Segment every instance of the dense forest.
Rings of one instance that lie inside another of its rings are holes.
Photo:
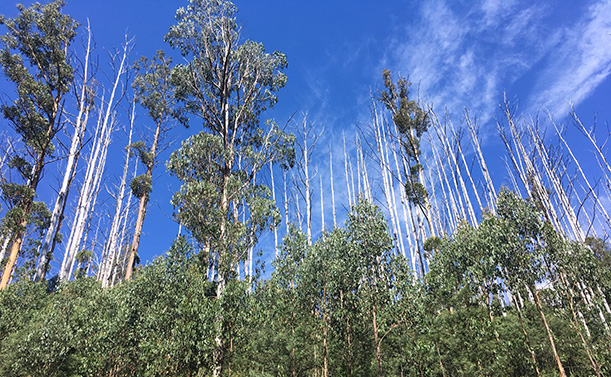
[[[493,182],[477,119],[466,110],[459,121],[420,100],[409,80],[386,69],[371,94],[370,121],[343,138],[343,157],[317,143],[324,129],[305,114],[277,122],[266,118],[286,83],[287,58],[280,52],[267,52],[262,43],[243,39],[235,5],[226,0],[191,0],[180,9],[156,56],[132,58],[132,39],[111,54],[109,66],[100,66],[90,27],[64,13],[63,0],[19,7],[16,18],[1,17],[0,64],[9,89],[3,94],[0,149],[1,224],[0,229],[0,376],[611,376],[611,260],[609,203],[611,180],[606,130],[584,121],[573,110],[563,123],[519,115],[516,103],[505,98],[495,119],[506,167],[504,184]],[[150,263],[139,263],[140,242],[146,220],[157,175],[167,175],[179,183],[172,198],[175,238],[168,251]],[[575,153],[570,130],[588,147],[587,163]],[[193,132],[188,138],[171,142],[184,126]],[[51,172],[61,172],[56,182],[50,183]],[[51,183],[53,195],[41,192]],[[118,162],[107,169],[109,157]],[[124,129],[127,141],[116,136]],[[322,169],[331,175],[323,181]]]

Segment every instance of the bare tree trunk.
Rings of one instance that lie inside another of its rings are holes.
[[[329,165],[330,173],[331,195],[332,204],[333,224],[333,229],[337,228],[336,213],[335,199],[334,184],[333,165],[332,148],[330,144],[329,149]]]
[[[119,236],[123,210],[123,201],[126,195],[127,178],[129,167],[129,163],[131,152],[128,147],[131,145],[133,131],[135,111],[135,101],[132,105],[132,110],[130,118],[130,127],[125,155],[124,165],[122,175],[116,195],[115,211],[111,225],[111,228],[104,249],[102,262],[98,276],[98,282],[99,280],[104,288],[109,286],[111,274],[115,263],[115,259],[122,245]]]
[[[538,133],[533,128],[533,127],[527,124],[526,126],[536,150],[540,157],[545,172],[555,191],[560,202],[561,207],[568,219],[569,226],[573,235],[578,242],[585,242],[585,237],[574,211],[569,199],[557,176],[552,169],[549,156]]]
[[[319,175],[320,183],[320,200],[321,220],[321,226],[322,232],[324,235],[325,229],[326,231],[325,226],[324,207],[324,193],[323,188],[322,175]]]
[[[286,229],[285,234],[289,236],[289,205],[288,200],[287,179],[287,173],[285,170],[283,174],[284,194],[284,203],[285,221],[285,225]]]
[[[399,223],[395,215],[395,205],[393,202],[394,190],[391,190],[391,183],[389,179],[390,172],[389,171],[390,168],[387,162],[387,149],[386,140],[383,136],[383,127],[378,117],[374,102],[373,125],[376,142],[377,151],[379,156],[380,172],[382,176],[384,194],[394,236],[398,239],[398,252],[405,256],[405,251],[403,242],[403,238],[400,234]]]
[[[548,324],[540,302],[539,295],[537,289],[533,285],[532,290],[534,297],[535,303],[546,331],[556,361],[560,376],[563,377],[567,377],[563,366],[557,351],[551,330]]]
[[[311,160],[311,152],[314,149],[320,135],[311,135],[313,123],[308,125],[307,120],[307,115],[304,115],[301,129],[299,131],[302,138],[301,143],[297,143],[301,153],[301,158],[298,162],[298,173],[300,185],[295,186],[301,195],[305,202],[305,215],[306,229],[308,244],[312,245],[312,198],[313,190],[311,189],[310,182],[314,177],[310,175],[309,167]]]
[[[596,142],[594,136],[592,136],[593,132],[587,130],[577,115],[573,107],[571,107],[571,115],[577,127],[588,139],[591,143],[595,150],[600,163],[604,173],[607,179],[607,183],[611,181],[611,167],[608,162],[605,155],[600,148]]]
[[[342,133],[344,150],[344,157],[345,177],[347,187],[347,191],[349,206],[351,207],[353,204],[353,200],[351,194],[350,183],[349,183],[348,162],[348,158],[346,148],[346,143],[345,136],[342,131]]]
[[[269,164],[269,166],[271,183],[272,199],[275,204],[276,202],[276,198],[274,180],[274,174],[272,161],[270,159]],[[274,243],[275,257],[277,260],[278,256],[278,231],[277,226],[274,226]]]
[[[435,144],[432,139],[431,135],[429,133],[429,139],[433,156],[440,180],[442,190],[446,204],[446,209],[448,220],[450,226],[449,233],[456,229],[457,223],[460,216],[458,208],[444,167],[437,153],[437,149]],[[445,188],[447,185],[447,195]]]
[[[552,223],[556,229],[561,229],[560,223],[554,207],[551,203],[547,192],[542,182],[539,174],[536,170],[522,143],[510,109],[506,100],[503,107],[504,114],[508,123],[513,136],[513,140],[517,147],[521,158],[519,161],[524,162],[524,171],[519,170],[523,182],[531,197],[542,206],[547,219]],[[512,152],[510,155],[515,166],[518,166],[514,158]],[[507,146],[507,142],[503,132],[500,132]]]
[[[585,174],[579,162],[576,157],[573,153],[572,150],[563,136],[561,131],[556,124],[552,120],[552,124],[559,138],[562,142],[572,159],[576,167],[587,187],[589,192],[593,197],[594,205],[598,206],[603,215],[608,227],[611,227],[611,219],[604,206],[599,199],[590,183]]]
[[[91,155],[88,164],[85,180],[82,187],[76,214],[74,220],[71,234],[60,270],[60,280],[69,280],[71,276],[74,265],[75,258],[80,248],[86,225],[90,216],[98,189],[104,169],[108,147],[111,141],[111,137],[115,121],[113,113],[118,101],[115,103],[115,97],[122,77],[127,71],[127,57],[131,47],[129,42],[124,45],[119,67],[116,72],[112,91],[111,91],[104,118],[101,118],[102,108],[104,101],[102,97],[100,112],[100,118],[98,122],[98,130],[95,145],[92,149]]]
[[[435,114],[432,111],[434,121],[432,123],[443,149],[443,151],[450,165],[450,168],[452,172],[452,179],[462,217],[466,220],[471,219],[471,223],[475,224],[473,221],[475,217],[469,198],[466,192],[466,189],[462,175],[454,154],[452,153],[446,131]]]
[[[471,174],[470,169],[466,161],[461,144],[460,136],[453,130],[452,132],[453,134],[457,149],[457,153],[458,153],[460,157],[466,172],[467,176],[472,187],[473,193],[476,199],[479,208],[481,213],[483,213],[485,209],[480,198],[477,188]],[[477,225],[477,219],[473,213],[474,225]],[[471,212],[473,209],[471,206]],[[469,194],[465,193],[467,195]]]
[[[483,154],[481,148],[479,141],[478,134],[478,127],[476,123],[471,121],[471,119],[467,111],[465,109],[465,118],[470,133],[472,145],[473,145],[476,152],[476,155],[486,184],[487,200],[488,207],[491,209],[492,213],[495,213],[496,203],[496,192]]]
[[[89,58],[91,50],[91,32],[88,21],[87,29],[88,33],[87,47],[85,53],[83,80],[79,102],[79,111],[74,126],[74,133],[71,140],[71,144],[62,184],[51,215],[50,225],[47,231],[41,247],[39,250],[40,259],[37,265],[34,281],[39,281],[43,280],[47,271],[49,262],[54,250],[56,238],[60,230],[63,220],[63,216],[70,189],[75,176],[83,139],[91,108],[87,92],[87,88],[89,81],[88,73],[89,65]]]

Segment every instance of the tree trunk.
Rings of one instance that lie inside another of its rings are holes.
[[[547,320],[542,308],[539,297],[539,294],[535,286],[531,286],[531,290],[533,293],[535,303],[549,339],[550,343],[556,362],[559,373],[561,377],[567,377],[565,372],[561,361],[557,351],[551,330],[549,327]]]
[[[74,127],[74,133],[72,137],[67,163],[61,187],[53,209],[49,228],[46,233],[43,243],[39,251],[40,259],[37,266],[34,280],[39,281],[43,280],[47,271],[49,262],[53,254],[54,248],[56,244],[56,238],[61,228],[68,196],[76,173],[76,169],[82,147],[82,142],[88,120],[91,107],[88,103],[87,86],[89,81],[88,72],[91,47],[91,32],[88,21],[87,29],[88,33],[87,47],[85,53],[83,80],[79,102],[79,110]]]
[[[103,287],[108,287],[110,282],[111,273],[114,268],[116,257],[120,254],[121,244],[119,236],[123,210],[123,201],[126,195],[126,190],[127,178],[129,167],[129,163],[131,152],[129,149],[132,139],[135,107],[135,103],[133,103],[127,146],[125,150],[125,160],[121,180],[117,191],[116,198],[115,211],[108,238],[104,248],[103,259],[100,268],[98,279],[102,284]]]
[[[128,42],[123,46],[123,50],[118,69],[116,71],[113,86],[103,120],[102,117],[102,110],[104,99],[102,98],[95,145],[92,149],[88,164],[85,180],[81,189],[79,201],[73,224],[69,241],[67,245],[59,276],[61,280],[70,280],[74,264],[75,258],[80,248],[88,220],[91,214],[106,162],[106,157],[112,134],[115,122],[114,114],[113,112],[118,103],[115,98],[122,77],[127,71],[127,58],[131,47]]]

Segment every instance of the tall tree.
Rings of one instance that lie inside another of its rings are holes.
[[[18,4],[19,15],[15,19],[0,18],[0,23],[9,30],[0,39],[3,48],[0,54],[0,63],[8,80],[16,86],[16,96],[11,105],[2,105],[2,113],[23,141],[23,153],[15,155],[11,160],[10,165],[17,169],[24,183],[11,183],[2,185],[3,195],[15,196],[17,205],[3,219],[4,224],[8,221],[13,223],[9,259],[5,267],[0,284],[0,289],[4,289],[7,285],[24,239],[24,232],[35,206],[34,198],[44,170],[49,158],[55,153],[54,138],[63,127],[61,116],[64,98],[71,86],[74,79],[73,69],[68,61],[68,49],[76,34],[77,22],[67,15],[61,13],[64,2],[60,0],[43,6],[37,3],[28,8]]]
[[[183,142],[179,150],[172,154],[167,168],[184,183],[173,199],[177,218],[191,233],[202,246],[202,259],[214,264],[216,287],[216,297],[222,308],[225,290],[239,263],[243,262],[248,249],[262,231],[279,223],[279,213],[266,186],[254,183],[255,174],[271,160],[278,160],[293,156],[292,141],[271,122],[261,127],[260,114],[277,102],[276,92],[286,84],[286,76],[280,71],[287,66],[285,55],[279,52],[267,53],[261,43],[241,40],[239,27],[235,17],[237,9],[231,2],[223,0],[190,0],[188,6],[177,11],[177,24],[171,27],[165,38],[172,48],[178,49],[187,62],[172,69],[172,78],[176,88],[176,97],[180,102],[184,111],[201,120],[204,130]],[[223,330],[227,324],[228,312],[225,308],[217,313],[215,320],[214,376],[220,376],[226,361],[227,349]],[[248,215],[245,222],[241,216],[245,210]]]
[[[159,50],[153,59],[142,58],[134,65],[138,71],[133,85],[136,92],[136,99],[148,112],[149,117],[153,120],[155,127],[153,133],[153,138],[148,147],[144,141],[140,141],[131,145],[138,155],[146,170],[144,174],[136,177],[130,184],[133,193],[139,200],[138,212],[134,234],[129,253],[129,258],[124,279],[129,280],[132,275],[134,262],[139,244],[146,212],[146,207],[149,201],[152,188],[153,169],[157,163],[157,156],[167,146],[164,142],[168,133],[173,127],[172,119],[177,118],[184,123],[185,121],[176,109],[176,101],[174,93],[174,87],[170,81],[170,71],[171,58],[166,58],[163,51]]]
[[[432,222],[428,200],[428,193],[424,184],[423,168],[420,159],[421,152],[420,143],[421,136],[428,130],[430,123],[429,115],[414,99],[410,99],[410,92],[411,82],[403,77],[394,82],[390,71],[384,69],[383,76],[385,90],[380,92],[378,99],[392,113],[392,120],[396,128],[401,149],[408,166],[404,167],[404,174],[406,178],[405,189],[407,199],[417,210],[419,233],[424,236],[425,232],[419,216],[423,214],[427,221],[430,235],[434,237]],[[425,271],[423,255],[419,251],[419,269],[422,277]]]
[[[73,124],[74,130],[69,151],[61,186],[58,193],[52,213],[50,224],[39,252],[40,258],[36,270],[35,280],[38,281],[44,279],[57,242],[60,236],[60,232],[64,217],[64,213],[69,193],[76,174],[80,154],[84,144],[83,140],[90,113],[93,107],[93,98],[90,83],[91,79],[89,69],[90,64],[89,60],[92,47],[91,43],[92,35],[90,28],[88,24],[87,29],[88,35],[84,61],[82,64],[82,82],[77,100],[78,112]]]

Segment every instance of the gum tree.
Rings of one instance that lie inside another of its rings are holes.
[[[224,357],[227,353],[224,334],[231,316],[231,308],[223,307],[224,295],[228,283],[234,280],[249,248],[257,242],[258,235],[264,230],[277,225],[280,216],[266,185],[255,184],[255,176],[270,161],[286,160],[292,156],[292,138],[288,137],[271,122],[261,125],[260,114],[277,102],[276,92],[286,84],[286,76],[280,71],[287,66],[285,55],[279,52],[267,53],[263,45],[253,41],[242,41],[235,16],[238,9],[230,2],[223,0],[190,0],[187,8],[180,8],[176,14],[177,24],[171,27],[165,38],[172,48],[177,49],[187,62],[172,68],[172,80],[176,88],[175,94],[185,115],[189,115],[192,122],[201,121],[203,129],[200,133],[184,141],[179,149],[171,155],[167,167],[183,184],[173,198],[177,220],[188,229],[201,246],[200,256],[212,272],[219,309],[215,321],[214,376],[220,376],[225,362]]]
[[[2,185],[3,196],[10,195],[15,205],[3,220],[3,224],[11,223],[11,244],[9,256],[0,284],[0,289],[5,288],[11,275],[24,239],[26,227],[36,206],[34,199],[46,165],[55,152],[54,139],[63,127],[61,117],[64,98],[73,83],[74,77],[73,69],[68,62],[68,49],[76,34],[77,22],[67,15],[61,14],[64,1],[57,1],[43,6],[37,3],[28,8],[18,4],[19,15],[15,19],[0,18],[0,23],[6,27],[7,33],[0,38],[2,49],[0,53],[0,62],[5,76],[16,88],[16,98],[9,104],[2,106],[2,115],[22,140],[22,148],[12,158],[9,164],[18,171],[23,183],[13,182]]]

